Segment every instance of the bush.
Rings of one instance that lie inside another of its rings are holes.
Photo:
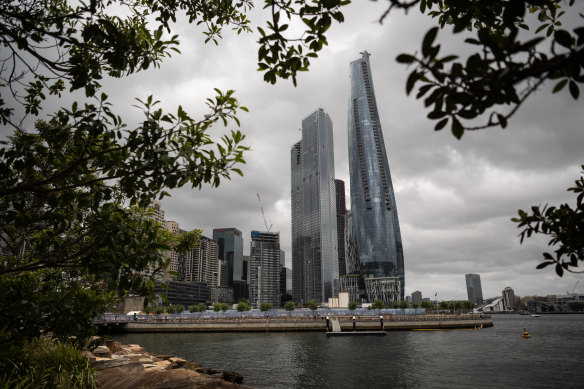
[[[14,343],[0,348],[0,388],[96,388],[97,386],[94,376],[95,371],[90,367],[87,358],[78,350],[70,344],[46,338],[39,338],[19,344]]]

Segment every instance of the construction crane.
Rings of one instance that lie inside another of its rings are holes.
[[[264,211],[261,199],[259,194],[255,194],[257,195],[261,210],[262,214],[266,229],[266,232],[269,232],[273,225],[273,224],[270,219],[270,224],[268,227],[268,222],[267,222]]]

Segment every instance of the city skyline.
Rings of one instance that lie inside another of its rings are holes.
[[[544,84],[542,91],[526,102],[504,130],[496,129],[466,133],[458,142],[447,129],[435,133],[422,102],[405,94],[405,83],[410,70],[394,61],[397,54],[416,52],[429,26],[429,18],[393,12],[382,26],[375,22],[384,10],[384,2],[363,2],[346,7],[347,22],[329,29],[328,45],[311,64],[310,71],[299,74],[297,88],[285,79],[272,86],[264,82],[262,73],[257,72],[257,34],[241,35],[225,30],[219,45],[204,45],[199,29],[179,24],[176,28],[181,37],[181,53],[164,62],[161,69],[137,74],[123,79],[104,79],[102,83],[109,95],[115,114],[122,114],[130,127],[142,120],[142,112],[131,107],[135,97],[144,98],[151,94],[160,101],[163,109],[175,112],[179,104],[196,118],[204,115],[204,99],[214,95],[213,88],[237,90],[235,95],[251,112],[239,116],[250,150],[245,156],[244,176],[225,181],[216,189],[193,190],[186,187],[161,200],[169,219],[177,221],[184,230],[203,229],[206,236],[212,236],[212,229],[227,225],[237,227],[244,235],[244,253],[249,254],[249,231],[264,229],[256,192],[261,194],[266,216],[274,223],[272,231],[280,231],[282,248],[291,260],[290,223],[289,146],[298,140],[298,121],[307,113],[323,106],[335,124],[336,177],[349,183],[346,129],[348,63],[365,49],[372,54],[370,60],[375,70],[374,79],[383,128],[392,129],[385,139],[399,212],[406,263],[406,296],[419,289],[425,295],[448,299],[465,297],[464,273],[480,273],[484,296],[498,296],[504,287],[511,286],[517,295],[566,293],[576,283],[577,277],[568,273],[560,279],[551,270],[535,270],[547,248],[547,241],[535,238],[520,246],[517,227],[509,221],[520,209],[528,209],[533,205],[573,203],[574,197],[565,191],[579,175],[582,143],[581,124],[584,120],[581,103],[572,99],[566,91],[551,95],[552,84]],[[439,32],[445,50],[453,48],[463,39],[460,35],[447,40],[450,33],[447,29]],[[256,26],[266,18],[263,9],[254,9],[249,15]],[[71,102],[66,98],[47,104],[45,112],[50,113],[54,104],[69,106]],[[210,132],[215,139],[221,136],[224,130],[218,127]]]

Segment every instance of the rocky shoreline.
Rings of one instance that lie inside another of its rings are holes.
[[[172,355],[158,355],[147,352],[140,346],[136,344],[125,345],[114,341],[106,341],[105,345],[99,346],[92,351],[84,351],[92,367],[97,370],[96,378],[100,388],[116,389],[137,388],[160,388],[176,389],[199,388],[242,388],[243,376],[236,372],[205,368],[195,362],[190,362]]]

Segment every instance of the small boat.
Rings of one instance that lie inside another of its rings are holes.
[[[538,314],[533,314],[530,316],[535,317],[540,317],[540,315]]]

